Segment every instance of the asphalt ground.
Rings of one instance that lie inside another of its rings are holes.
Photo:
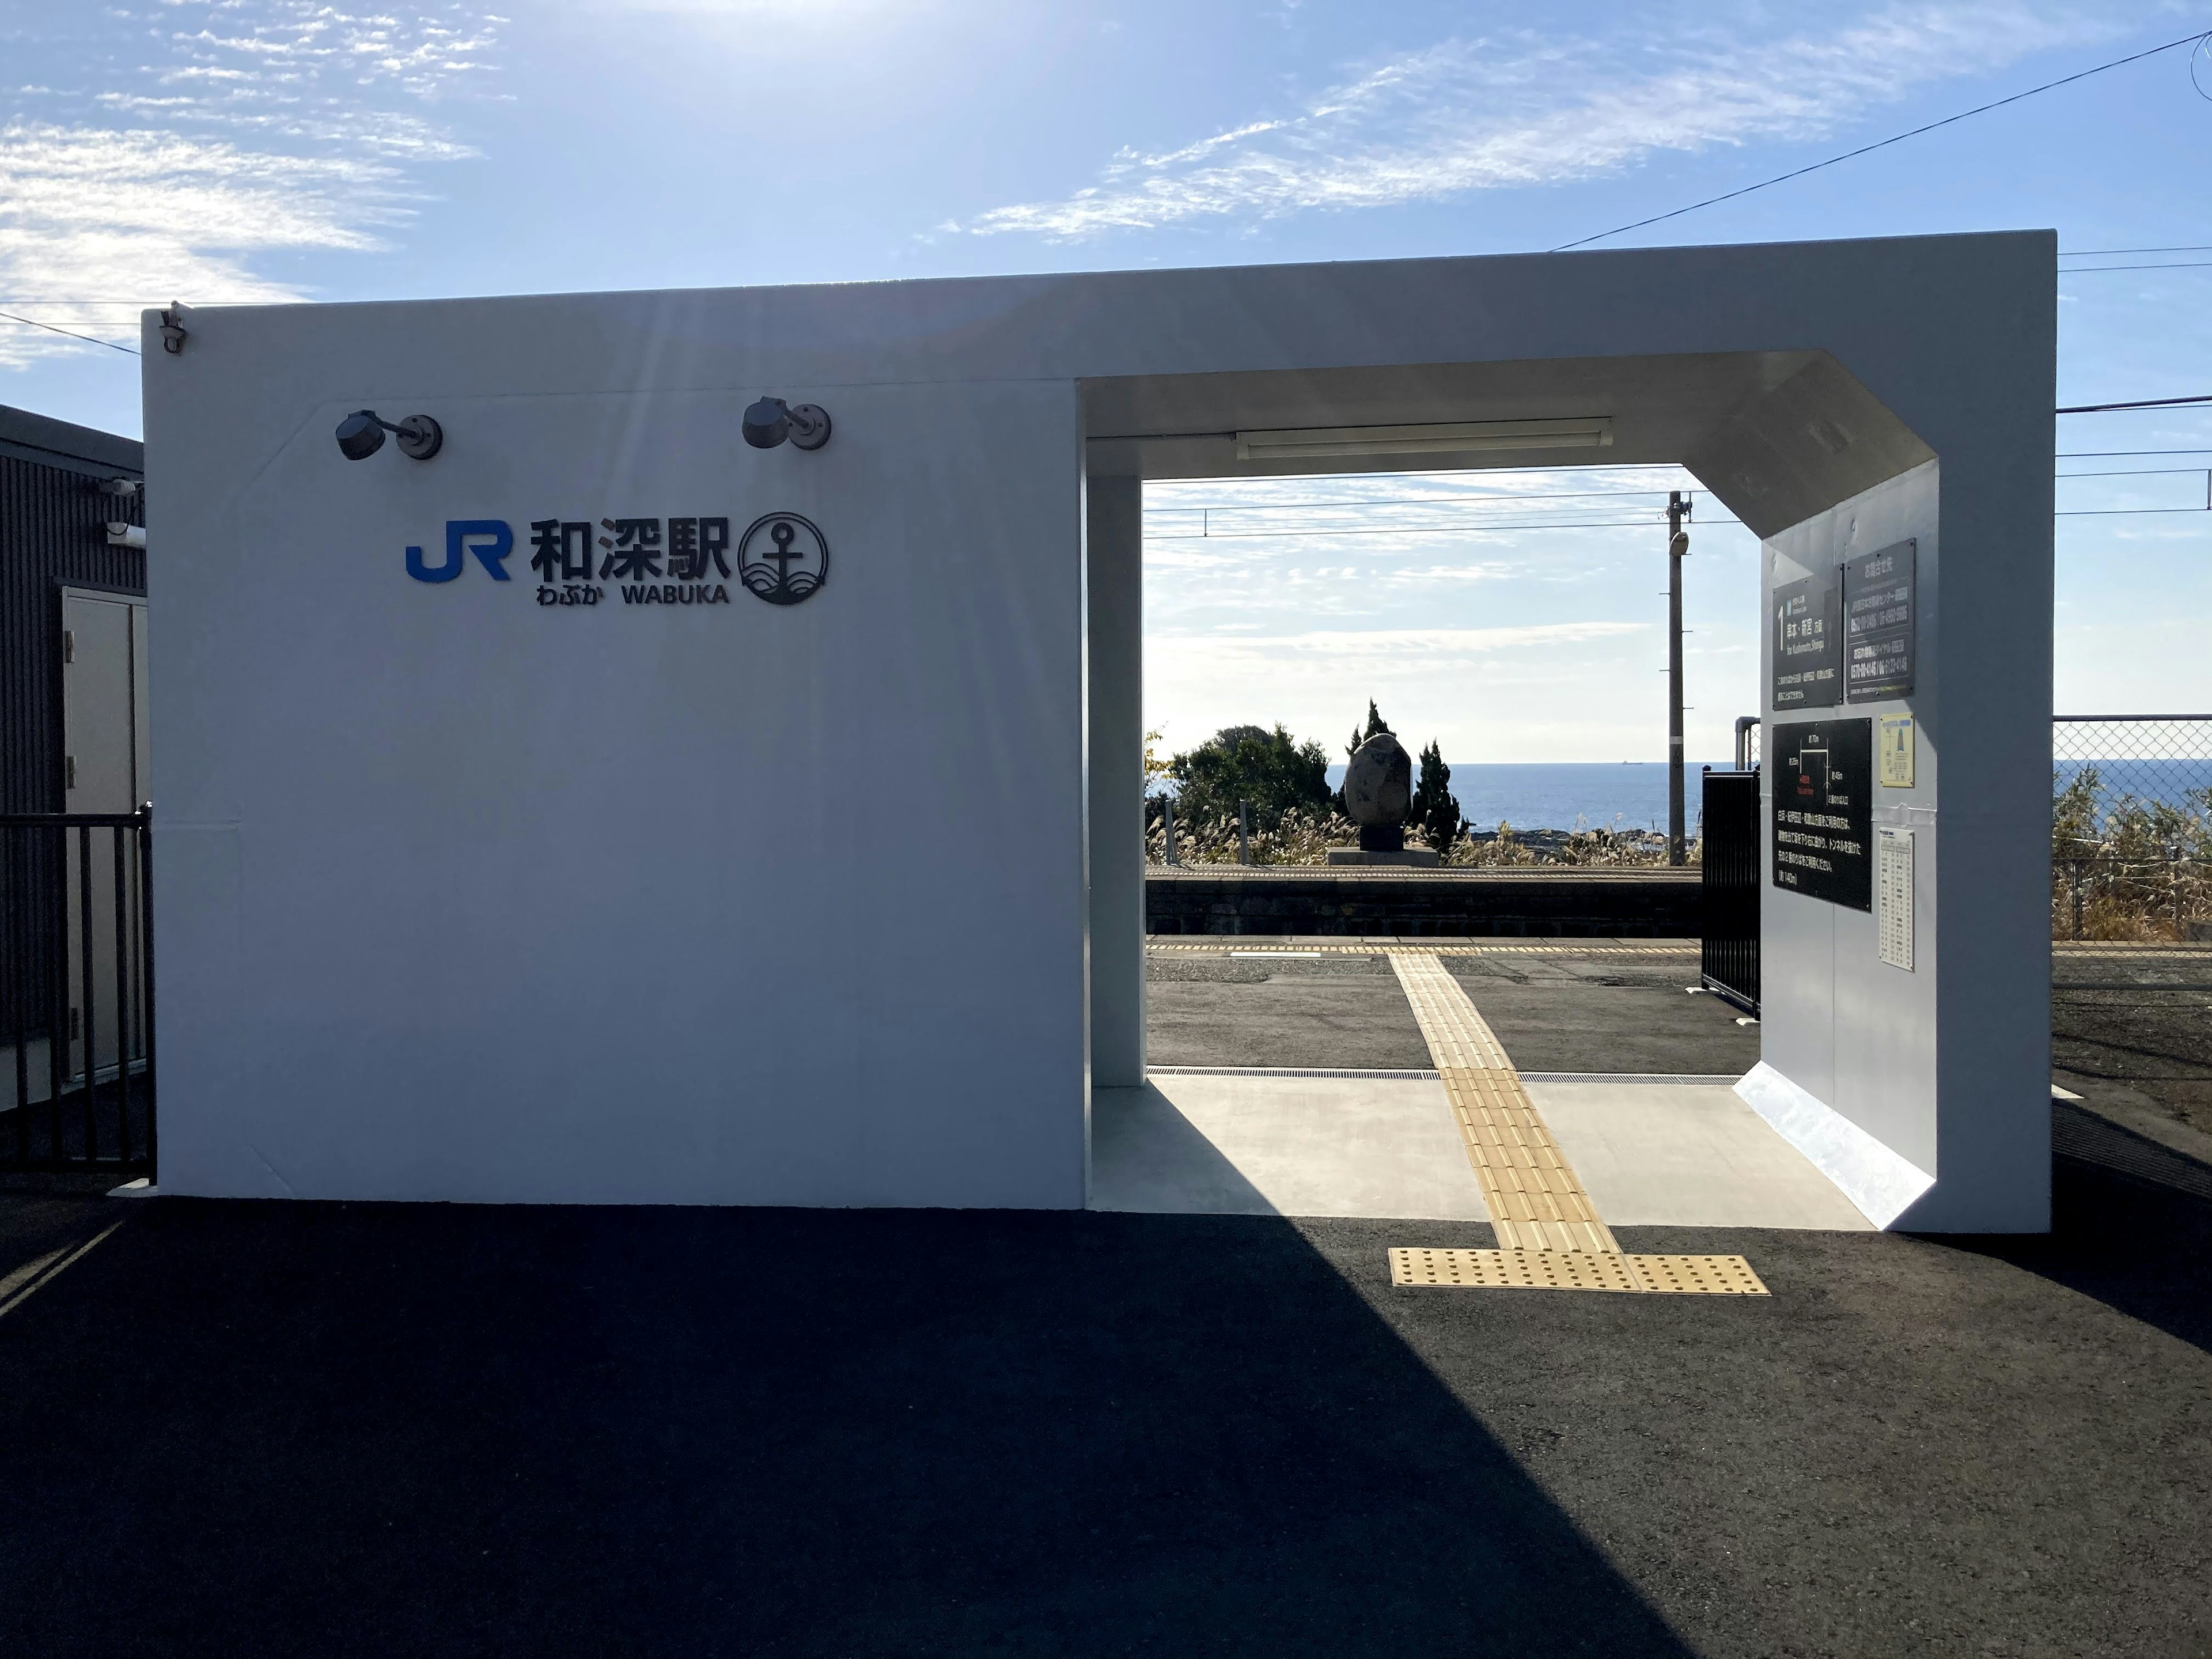
[[[2212,1142],[2131,1133],[2106,1114],[2054,1107],[2055,1232],[2015,1239],[1620,1228],[1626,1248],[1744,1253],[1774,1293],[1764,1299],[1391,1288],[1389,1247],[1491,1243],[1485,1224],[1008,1212],[578,1209],[0,1197],[0,1271],[124,1224],[0,1319],[0,1654],[296,1654],[2212,1655]],[[1660,965],[1597,964],[1564,981],[1530,972],[1470,989],[1524,1067],[1590,1071],[1588,1030],[1705,1072],[1745,1028]],[[1311,974],[1315,997],[1354,1034],[1388,1035],[1395,977],[1379,957]],[[1156,979],[1154,995],[1274,994],[1284,1008],[1308,964],[1263,963],[1267,979]]]
[[[2060,990],[2052,994],[2053,1063],[2057,1079],[2141,1128],[2160,1133],[2160,1121],[2212,1136],[2212,994],[2141,988],[2126,990]]]
[[[1152,1065],[1425,1070],[1433,1061],[1387,957],[1329,954],[1315,960],[1237,958],[1224,955],[1156,954],[1148,958],[1148,1060]],[[1686,993],[1698,981],[1698,957],[1692,951],[1678,957],[1443,957],[1518,1066],[1524,1071],[1741,1075],[1759,1060],[1758,1027],[1737,1024],[1738,1011],[1710,994]]]
[[[2159,1150],[2130,1176],[2099,1148],[2121,1132],[2081,1113],[2057,1166],[2058,1230],[2047,1240],[1623,1229],[1627,1248],[1743,1251],[1774,1293],[1748,1299],[1390,1288],[1383,1252],[1394,1243],[1486,1244],[1485,1225],[1008,1212],[708,1211],[43,1200],[33,1231],[125,1225],[0,1322],[0,1651],[29,1654],[292,1654],[2199,1655],[2212,1651],[2212,1170]]]

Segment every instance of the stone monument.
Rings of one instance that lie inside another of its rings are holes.
[[[1342,789],[1347,813],[1360,830],[1358,848],[1330,848],[1326,857],[1331,865],[1372,865],[1433,867],[1440,865],[1440,856],[1434,849],[1405,847],[1404,826],[1412,805],[1413,759],[1395,735],[1388,731],[1378,731],[1361,743],[1350,759]]]

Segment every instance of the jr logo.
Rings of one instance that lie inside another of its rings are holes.
[[[417,580],[434,583],[451,582],[463,573],[465,552],[472,552],[495,580],[504,582],[512,580],[503,563],[514,549],[514,533],[508,523],[500,520],[452,520],[445,525],[445,561],[435,567],[425,563],[420,546],[408,546],[404,551],[407,573]]]

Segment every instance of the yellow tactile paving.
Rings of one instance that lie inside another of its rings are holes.
[[[1502,1046],[1457,981],[1432,953],[1394,955],[1391,962],[1440,1073],[1501,1246],[1508,1249],[1619,1254],[1619,1249],[1525,1092]]]
[[[1637,1255],[1627,1258],[1644,1283],[1645,1291],[1656,1293],[1767,1295],[1771,1293],[1744,1257],[1738,1255]]]
[[[1595,1290],[1632,1293],[1672,1293],[1766,1296],[1771,1293],[1741,1255],[1694,1256],[1542,1250],[1397,1248],[1389,1251],[1393,1285]]]
[[[1476,1069],[1510,1073],[1512,1066],[1498,1042],[1458,982],[1433,953],[1401,953],[1390,957],[1392,967],[1407,996],[1439,1070]]]
[[[1434,952],[1403,951],[1390,960],[1442,1077],[1492,1221],[1499,1248],[1494,1250],[1398,1249],[1390,1251],[1393,1285],[1580,1289],[1662,1294],[1766,1295],[1766,1288],[1741,1256],[1632,1255],[1621,1251],[1529,1099],[1505,1050],[1460,984]]]

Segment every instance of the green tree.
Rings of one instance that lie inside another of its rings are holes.
[[[1316,811],[1327,808],[1332,795],[1326,780],[1327,756],[1319,742],[1297,743],[1279,723],[1271,730],[1251,725],[1225,728],[1190,751],[1173,757],[1168,769],[1179,785],[1176,799],[1178,818],[1194,826],[1216,817],[1234,820],[1240,800],[1249,804],[1255,815],[1254,829],[1274,827],[1291,809]]]
[[[1430,846],[1440,854],[1448,853],[1466,824],[1457,800],[1449,791],[1449,768],[1442,761],[1439,746],[1434,740],[1420,752],[1419,779],[1412,799],[1410,820]]]
[[[1365,726],[1364,732],[1356,724],[1351,740],[1346,748],[1347,759],[1355,754],[1363,742],[1380,732],[1389,732],[1392,730],[1380,715],[1374,700],[1370,699]]]

